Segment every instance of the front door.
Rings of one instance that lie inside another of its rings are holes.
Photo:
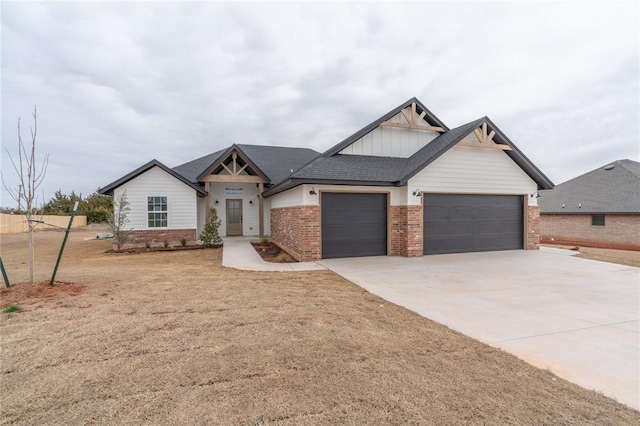
[[[240,236],[243,234],[242,213],[242,199],[226,199],[226,236]]]

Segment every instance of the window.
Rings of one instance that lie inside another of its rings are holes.
[[[148,197],[148,228],[163,227],[168,227],[167,214],[167,197],[159,196],[155,196],[151,197]]]
[[[591,225],[594,226],[605,226],[605,215],[592,215],[591,218]]]

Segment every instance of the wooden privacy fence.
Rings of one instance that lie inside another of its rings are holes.
[[[29,231],[25,216],[23,215],[0,214],[0,234],[15,233],[20,233]],[[40,220],[45,223],[39,223],[35,230],[54,229],[57,227],[62,228],[66,228],[69,222],[70,216],[45,215],[43,216],[34,216],[34,220]],[[72,228],[87,226],[87,220],[86,216],[75,216]]]

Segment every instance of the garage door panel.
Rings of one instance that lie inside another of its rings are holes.
[[[329,258],[380,255],[386,255],[387,247],[387,194],[322,193],[322,258]]]
[[[522,196],[440,194],[424,194],[424,238],[423,245],[425,254],[450,253],[484,251],[519,249],[523,248],[523,203]]]

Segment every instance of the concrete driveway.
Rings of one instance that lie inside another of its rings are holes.
[[[596,390],[636,409],[640,409],[639,352],[639,306],[640,268],[612,264],[573,257],[565,250],[543,249],[539,251],[513,251],[427,256],[420,258],[376,257],[323,260],[319,263],[374,294],[495,347],[500,348],[540,368],[549,369],[559,376],[587,388]]]

